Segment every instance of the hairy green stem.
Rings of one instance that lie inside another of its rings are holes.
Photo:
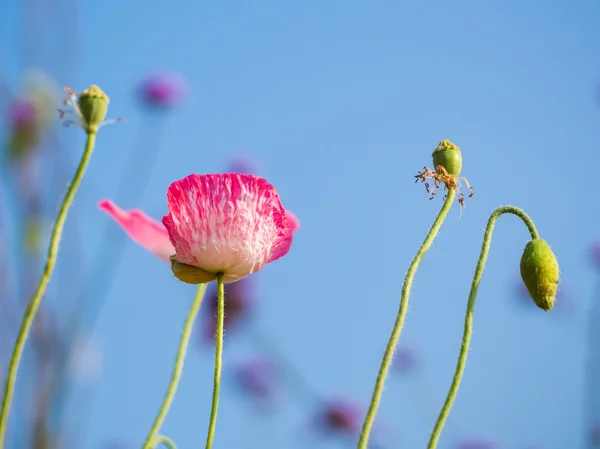
[[[358,449],[367,449],[368,440],[373,426],[382,395],[384,385],[402,329],[408,308],[408,301],[413,279],[418,267],[439,231],[453,203],[456,193],[454,188],[450,188],[448,192],[442,207],[422,244],[410,265],[404,281],[398,313],[386,348],[377,377],[369,408],[364,421],[358,444]]]
[[[158,437],[159,432],[173,400],[183,371],[184,363],[190,339],[192,334],[193,326],[201,306],[204,296],[206,288],[206,284],[200,284],[187,317],[185,321],[169,385],[165,394],[162,404],[145,441],[143,447],[145,449],[153,449]],[[163,442],[166,437],[162,437]]]
[[[211,412],[206,443],[206,449],[211,449],[213,444],[216,425],[220,387],[222,364],[222,356],[224,321],[224,275],[220,272],[217,276],[218,288],[217,324],[216,328],[215,349],[215,365],[213,391]]]
[[[456,396],[463,376],[472,333],[473,317],[478,289],[490,248],[492,235],[496,221],[502,214],[511,214],[515,215],[521,219],[527,227],[532,239],[539,239],[539,235],[533,222],[527,214],[521,209],[511,206],[503,206],[495,210],[489,218],[486,228],[480,254],[477,263],[469,295],[464,325],[463,337],[454,376],[445,401],[431,435],[427,448],[432,449],[436,448],[443,428],[451,409]]]
[[[61,236],[69,209],[79,187],[93,152],[96,136],[95,132],[88,132],[84,151],[78,167],[61,205],[52,231],[48,253],[43,273],[35,292],[28,304],[20,326],[10,362],[8,374],[5,381],[4,393],[0,415],[0,449],[4,448],[4,442],[11,403],[13,397],[19,365],[26,341],[54,269],[57,257]]]
[[[173,440],[172,440],[166,436],[162,435],[157,436],[157,440],[158,444],[162,444],[161,443],[168,447],[170,449],[177,449],[175,444]]]

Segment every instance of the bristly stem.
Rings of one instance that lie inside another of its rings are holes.
[[[170,449],[176,449],[176,446],[173,440],[172,440],[166,436],[162,435],[160,435],[157,437],[157,441],[160,445],[161,442],[163,444]]]
[[[515,215],[521,219],[527,227],[532,239],[539,239],[539,235],[533,222],[529,216],[522,210],[512,206],[503,206],[495,210],[489,218],[485,232],[482,247],[476,267],[469,295],[464,325],[463,337],[454,376],[446,399],[441,410],[428,444],[427,449],[434,449],[437,445],[446,420],[449,414],[458,391],[464,371],[471,338],[472,333],[473,317],[478,289],[490,248],[492,235],[495,225],[496,220],[503,214],[511,214]]]
[[[218,291],[217,324],[216,328],[215,349],[215,365],[213,391],[211,412],[206,443],[206,449],[211,449],[213,444],[216,424],[220,387],[222,364],[223,330],[224,332],[224,277],[223,273],[217,273]]]
[[[413,279],[418,267],[439,231],[453,203],[456,192],[454,188],[449,188],[442,207],[422,244],[410,265],[403,284],[399,308],[396,320],[385,351],[377,377],[370,404],[361,432],[358,444],[358,449],[367,449],[368,440],[371,432],[382,395],[384,385],[402,329],[408,308],[408,301]]]
[[[5,381],[4,395],[0,415],[0,449],[4,448],[4,442],[9,412],[14,392],[19,365],[27,338],[54,269],[57,257],[61,236],[69,209],[79,187],[93,152],[96,136],[95,132],[88,132],[84,151],[78,167],[61,205],[52,231],[48,253],[43,273],[35,292],[28,304],[22,321],[19,330],[11,358],[8,374]]]
[[[178,350],[169,385],[162,404],[145,441],[143,447],[145,449],[154,449],[155,444],[159,438],[158,434],[174,398],[183,370],[186,355],[192,333],[193,326],[203,301],[206,288],[206,284],[200,284],[185,322],[180,341]],[[159,441],[165,442],[166,437],[162,436]]]

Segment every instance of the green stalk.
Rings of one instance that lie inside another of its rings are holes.
[[[0,416],[0,449],[4,448],[4,443],[6,432],[9,412],[14,392],[18,370],[25,344],[35,317],[40,306],[48,284],[54,269],[58,252],[60,240],[69,209],[80,185],[93,151],[96,136],[95,132],[88,132],[84,151],[81,160],[59,210],[52,233],[47,257],[43,273],[35,292],[28,304],[20,327],[11,358],[8,374],[5,383],[4,394]]]
[[[215,365],[213,391],[211,412],[208,433],[206,443],[206,449],[211,449],[213,444],[216,425],[220,387],[222,364],[222,356],[224,321],[224,277],[223,273],[217,274],[218,290],[217,324],[216,328],[215,355]]]
[[[368,440],[373,426],[382,395],[385,380],[387,376],[405,319],[408,307],[408,301],[413,279],[420,263],[437,235],[451,207],[455,197],[455,188],[450,188],[441,209],[422,244],[410,265],[404,281],[398,313],[380,366],[368,411],[364,421],[358,444],[358,449],[367,449]]]
[[[491,244],[491,240],[496,220],[503,214],[511,214],[515,215],[522,220],[527,227],[532,239],[539,239],[538,233],[533,222],[527,214],[522,210],[512,206],[504,206],[495,210],[490,216],[487,224],[481,249],[470,291],[469,296],[464,324],[464,328],[462,341],[455,372],[448,394],[431,435],[427,448],[432,449],[436,448],[444,426],[451,409],[456,396],[463,376],[472,333],[473,317],[477,294],[479,286]]]
[[[193,326],[201,306],[204,296],[206,288],[206,284],[200,284],[184,325],[183,331],[181,336],[178,350],[169,385],[162,404],[145,441],[143,447],[145,449],[153,449],[155,443],[159,440],[164,443],[169,444],[170,440],[165,437],[158,437],[160,429],[167,415],[168,411],[175,396],[180,379],[183,371],[184,363],[190,339],[192,334]]]

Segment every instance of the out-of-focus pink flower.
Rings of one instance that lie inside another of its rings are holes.
[[[473,438],[471,439],[465,440],[457,445],[455,449],[494,449],[498,447],[497,443],[491,439],[485,438]]]
[[[11,105],[10,110],[10,122],[12,127],[19,130],[29,129],[37,124],[37,113],[36,108],[32,101],[25,99],[15,99]]]
[[[407,373],[412,371],[416,368],[418,356],[417,348],[409,345],[399,345],[393,360],[393,365],[396,370],[401,373]]]
[[[326,403],[320,412],[318,422],[321,429],[328,433],[336,433],[350,435],[355,435],[360,431],[361,419],[361,409],[355,404],[345,400],[335,400]]]
[[[247,317],[250,306],[254,299],[254,291],[252,277],[246,277],[238,282],[226,284],[224,288],[224,328],[230,331],[244,319]],[[217,291],[213,288],[206,297],[210,306],[204,309],[206,323],[204,327],[204,336],[207,342],[214,342],[217,321],[216,318],[218,302]]]
[[[294,230],[298,229],[297,221],[288,221],[289,213],[285,211],[274,187],[264,179],[253,175],[225,173],[208,175],[191,175],[170,185],[167,194],[169,212],[162,220],[164,228],[139,210],[123,211],[107,199],[102,201],[98,205],[122,226],[132,239],[164,260],[168,260],[169,253],[171,262],[182,264],[194,270],[194,283],[214,281],[218,272],[224,273],[224,283],[235,282],[257,271],[265,265],[287,254],[291,246]]]
[[[271,399],[277,388],[279,381],[279,374],[276,363],[272,359],[260,357],[240,364],[236,367],[235,375],[237,383],[241,390],[253,398],[261,402],[267,401]]]
[[[156,107],[172,107],[178,104],[186,96],[188,89],[187,83],[180,75],[173,72],[164,72],[152,75],[141,82],[139,90],[139,94],[144,104]]]

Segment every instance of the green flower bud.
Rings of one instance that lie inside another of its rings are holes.
[[[462,167],[462,155],[459,147],[447,140],[442,140],[432,154],[434,169],[439,172],[437,166],[443,166],[447,172],[447,173],[456,177],[460,174]]]
[[[553,308],[559,280],[559,266],[556,258],[550,247],[546,241],[539,239],[528,241],[521,258],[520,267],[521,276],[528,290],[531,297],[537,306],[547,312]]]
[[[86,89],[82,92],[78,99],[78,106],[84,122],[85,129],[89,132],[96,132],[99,126],[102,124],[106,117],[108,108],[109,100],[108,96],[96,85],[93,85]]]
[[[182,263],[177,261],[176,256],[171,256],[171,267],[175,277],[183,282],[190,284],[197,284],[206,283],[216,279],[216,274],[208,272],[200,268],[190,265]]]

